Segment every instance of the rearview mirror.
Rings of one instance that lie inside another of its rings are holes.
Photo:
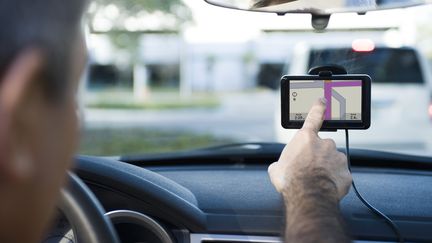
[[[431,0],[204,0],[208,3],[214,5],[227,8],[251,11],[270,12],[279,14],[294,13],[311,13],[315,15],[331,15],[332,13],[347,12],[352,12],[363,13],[374,10],[398,8],[402,8],[429,3],[431,3]]]
[[[289,13],[308,13],[312,14],[312,25],[315,30],[324,30],[328,25],[331,14],[335,13],[352,12],[360,14],[364,14],[369,11],[409,7],[419,5],[431,3],[432,0],[204,0],[208,3],[217,6],[226,8],[250,11],[275,13],[279,15],[283,15]]]

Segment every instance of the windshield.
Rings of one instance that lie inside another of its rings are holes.
[[[326,64],[338,64],[346,67],[349,73],[368,74],[372,77],[372,95],[371,128],[366,131],[352,131],[351,147],[414,154],[432,154],[432,30],[431,25],[432,7],[427,5],[405,9],[372,12],[365,15],[349,14],[336,14],[331,18],[328,29],[322,33],[315,32],[310,25],[310,15],[300,14],[282,16],[217,8],[202,1],[190,0],[149,1],[145,0],[98,0],[91,4],[86,24],[90,60],[87,74],[80,93],[83,127],[80,154],[108,156],[172,152],[235,143],[272,142],[288,143],[296,131],[283,129],[281,125],[280,90],[280,78],[285,74],[306,74],[311,67]],[[345,146],[343,133],[321,133],[321,137],[330,137],[341,147]]]

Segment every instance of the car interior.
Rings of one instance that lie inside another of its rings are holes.
[[[77,157],[77,174],[95,195],[92,199],[100,202],[114,226],[121,242],[280,242],[284,223],[284,209],[282,200],[269,181],[267,170],[269,163],[277,160],[284,146],[283,144],[236,144],[227,146],[143,158],[135,157],[123,157],[114,159],[86,156]],[[411,242],[430,242],[432,238],[430,232],[432,206],[429,202],[432,191],[431,182],[432,165],[428,157],[404,155],[393,153],[351,149],[351,156],[353,177],[362,193],[370,203],[390,217],[399,227],[405,239]],[[342,201],[340,207],[349,229],[356,242],[397,242],[394,233],[383,220],[374,215],[351,191]]]
[[[282,198],[272,185],[268,176],[268,166],[279,158],[285,144],[269,142],[244,142],[213,146],[206,148],[140,155],[97,156],[89,155],[77,155],[74,171],[69,174],[70,185],[63,189],[57,218],[44,242],[101,242],[208,243],[247,242],[260,243],[283,242],[285,211]],[[392,220],[397,226],[403,239],[397,236],[385,220],[374,213],[361,201],[352,189],[339,206],[354,242],[432,242],[432,156],[353,148],[350,153],[352,175],[359,191],[368,202]],[[337,1],[326,10],[321,5],[317,9],[300,6],[302,1],[290,1],[271,7],[251,8],[251,1],[205,0],[213,5],[249,11],[269,12],[284,15],[307,13],[312,15],[317,31],[323,31],[330,17],[341,12],[357,12],[362,14],[368,11],[377,11],[381,8],[402,8],[429,3],[425,1],[376,1],[380,4],[355,6],[355,2],[372,2],[368,1],[348,1],[351,5],[338,5]],[[326,60],[326,50],[320,50],[321,59],[316,63],[338,62],[343,65],[345,56],[344,47],[337,51],[341,53],[340,59]],[[368,65],[375,65],[376,58],[367,56],[360,60]],[[408,82],[402,70],[396,70],[394,78]],[[394,55],[404,55],[412,50],[408,48],[394,51]],[[379,83],[388,82],[380,71],[372,69],[379,74]],[[339,144],[341,153],[346,151],[343,144]],[[388,47],[379,47],[377,55]],[[409,70],[417,75],[421,75],[418,71]]]

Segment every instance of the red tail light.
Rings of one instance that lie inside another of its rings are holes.
[[[430,119],[432,120],[432,103],[430,103],[428,109],[428,114]]]
[[[372,40],[368,39],[357,39],[352,42],[352,49],[356,52],[370,52],[374,50],[375,48],[375,44]]]

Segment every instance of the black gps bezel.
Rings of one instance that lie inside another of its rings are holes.
[[[283,128],[290,129],[298,129],[302,128],[304,121],[290,121],[289,116],[289,106],[290,80],[362,80],[362,99],[361,103],[362,117],[362,121],[349,121],[345,120],[341,121],[334,120],[330,121],[324,121],[321,130],[331,130],[345,129],[364,130],[370,127],[371,94],[371,79],[368,75],[360,74],[346,74],[342,75],[333,75],[329,76],[313,75],[287,75],[282,77],[281,82],[281,123]]]

